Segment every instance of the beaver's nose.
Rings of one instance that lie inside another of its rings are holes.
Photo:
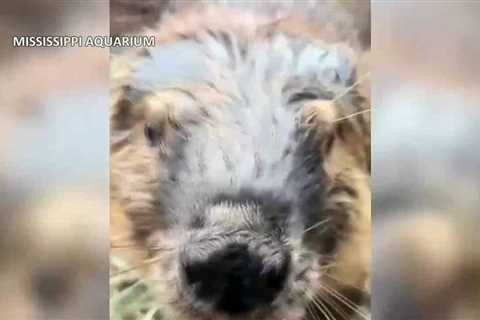
[[[284,286],[287,278],[290,260],[288,252],[275,252],[273,256],[263,257],[253,252],[244,244],[230,244],[213,252],[204,259],[197,259],[183,262],[186,284],[191,287],[196,299],[212,303],[217,310],[229,314],[236,314],[249,312],[261,306],[270,304],[275,298]]]

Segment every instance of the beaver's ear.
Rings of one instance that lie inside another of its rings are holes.
[[[355,90],[352,91],[337,99],[326,100],[320,99],[316,99],[303,102],[301,108],[303,126],[306,126],[309,130],[317,135],[318,141],[322,141],[320,153],[321,152],[329,159],[338,159],[338,152],[342,153],[341,159],[347,157],[352,160],[347,161],[349,167],[354,166],[360,168],[366,172],[370,172],[370,112],[368,100]]]
[[[370,110],[369,91],[369,73],[363,70],[365,62],[363,57],[359,58],[355,57],[352,51],[347,48],[338,46],[331,53],[325,68],[327,74],[333,75],[332,87],[334,92],[332,99],[332,104],[335,109],[336,116],[332,124],[334,128],[335,136],[335,140],[343,145],[347,152],[351,154],[356,160],[359,167],[370,172]],[[339,87],[334,84],[340,84]]]
[[[316,47],[306,48],[300,53],[303,57],[302,63],[297,66],[298,76],[292,77],[286,84],[283,90],[287,104],[297,107],[305,117],[305,123],[315,127],[315,131],[324,137],[325,144],[322,148],[322,152],[331,152],[331,146],[340,147],[354,159],[358,162],[357,165],[370,172],[370,105],[368,97],[360,93],[360,84],[368,83],[368,73],[358,78],[356,76],[358,65],[350,49],[339,46],[334,47],[323,51]],[[307,76],[314,73],[315,77]]]
[[[361,90],[369,80],[368,73],[363,73],[362,68],[362,59],[358,58],[354,51],[347,46],[335,45],[328,49],[324,56],[320,59],[306,58],[319,55],[309,54],[308,50],[304,50],[305,60],[303,68],[307,70],[317,67],[318,82],[313,84],[317,91],[323,93],[323,96],[317,93],[318,99],[308,102],[317,106],[316,111],[322,115],[324,120],[330,123],[329,127],[334,134],[334,146],[340,146],[356,160],[358,166],[370,172],[370,104],[368,96]],[[362,72],[358,77],[357,72]]]

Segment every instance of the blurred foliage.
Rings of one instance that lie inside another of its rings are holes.
[[[156,302],[148,281],[138,272],[124,260],[117,256],[112,256],[111,261],[110,297],[110,319],[115,320],[161,320],[161,310]]]

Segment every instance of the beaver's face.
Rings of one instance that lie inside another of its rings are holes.
[[[137,239],[145,245],[153,257],[152,277],[159,297],[172,315],[185,319],[304,319],[322,289],[328,290],[325,274],[333,266],[339,241],[349,235],[351,217],[358,214],[359,193],[355,180],[363,163],[354,156],[347,156],[351,140],[359,141],[366,124],[360,120],[354,127],[349,121],[336,122],[339,118],[362,109],[364,102],[355,91],[335,100],[352,82],[353,70],[334,48],[319,48],[305,42],[290,48],[289,39],[282,36],[268,42],[252,43],[246,52],[234,39],[209,34],[202,42],[186,41],[151,50],[133,73],[128,87],[122,87],[113,117],[112,164],[114,187],[134,223]]]

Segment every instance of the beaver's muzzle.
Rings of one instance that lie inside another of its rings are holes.
[[[195,299],[212,305],[217,311],[232,315],[236,314],[247,313],[268,305],[273,302],[284,287],[289,272],[290,256],[289,251],[278,243],[264,238],[251,238],[246,241],[233,240],[229,237],[216,237],[211,239],[187,245],[181,256],[182,272],[184,276],[184,284],[190,289]]]

